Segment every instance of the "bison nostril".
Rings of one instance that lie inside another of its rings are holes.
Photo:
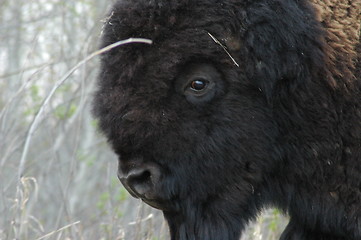
[[[148,183],[146,182],[151,181],[151,172],[148,170],[144,170],[142,171],[138,171],[132,172],[128,175],[127,180],[130,185],[134,185],[143,184]]]
[[[131,169],[126,176],[119,174],[119,178],[123,184],[133,196],[137,197],[146,198],[152,198],[154,194],[154,187],[158,182],[160,178],[160,171],[158,167],[153,165],[148,164],[145,166]]]

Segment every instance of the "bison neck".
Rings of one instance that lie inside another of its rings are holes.
[[[256,204],[257,201],[253,201],[253,204],[249,204],[246,209],[239,203],[243,201],[226,201],[208,201],[202,204],[198,203],[197,205],[189,204],[183,204],[187,207],[180,207],[180,211],[174,212],[164,212],[164,216],[168,223],[172,240],[209,240],[213,239],[232,240],[239,240],[243,229],[249,221],[254,218],[257,209]]]

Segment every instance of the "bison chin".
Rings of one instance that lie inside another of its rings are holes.
[[[261,204],[261,196],[264,194],[259,191],[259,186],[254,179],[247,179],[243,173],[242,177],[238,176],[239,167],[235,168],[224,167],[210,168],[204,171],[196,171],[198,175],[191,171],[198,167],[196,164],[181,167],[177,165],[164,165],[154,161],[150,161],[151,157],[139,156],[129,158],[125,157],[119,159],[118,177],[124,186],[133,197],[138,198],[147,204],[162,211],[169,225],[172,240],[208,240],[213,239],[238,240],[244,227],[256,214],[257,210]],[[215,171],[223,173],[216,176]],[[213,158],[212,162],[216,162]],[[228,159],[230,163],[232,159]],[[217,177],[217,181],[213,180]]]

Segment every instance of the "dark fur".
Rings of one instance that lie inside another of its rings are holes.
[[[327,33],[317,19],[315,10],[307,0],[177,0],[125,0],[116,3],[104,29],[103,46],[132,37],[152,38],[154,45],[132,44],[116,48],[102,55],[98,89],[94,102],[94,114],[100,121],[100,127],[119,156],[120,166],[131,165],[135,159],[155,163],[162,169],[162,180],[155,188],[158,194],[157,207],[163,210],[173,240],[237,240],[249,220],[254,219],[260,209],[266,206],[276,206],[291,216],[291,221],[280,239],[285,240],[361,240],[361,111],[360,76],[352,76],[360,71],[355,69],[356,61],[340,61],[336,51],[327,42]],[[191,103],[174,89],[179,74],[196,63],[206,63],[213,66],[221,73],[224,84],[212,101],[201,104]],[[208,31],[228,47],[229,51],[241,67],[236,66],[223,49],[210,38]]]

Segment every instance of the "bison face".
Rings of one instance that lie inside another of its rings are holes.
[[[251,200],[257,192],[257,186],[261,180],[261,172],[270,170],[270,163],[272,148],[272,144],[275,133],[271,115],[259,89],[239,83],[237,72],[224,65],[225,71],[220,70],[223,66],[218,64],[197,61],[188,63],[181,67],[169,85],[168,94],[162,101],[157,96],[151,93],[157,90],[139,86],[138,90],[146,88],[149,93],[139,93],[131,88],[122,88],[123,95],[130,96],[126,92],[131,91],[133,95],[117,101],[127,107],[117,128],[118,134],[114,140],[113,145],[119,155],[119,178],[123,184],[132,195],[140,198],[151,206],[168,211],[183,211],[189,204],[203,206],[206,202],[210,210],[219,204],[230,204],[237,198],[237,205],[242,205]],[[146,85],[160,80],[147,78],[146,74],[141,76],[144,80],[138,79],[133,81],[142,82]],[[137,103],[132,103],[133,97],[137,99]],[[167,85],[161,81],[159,85]]]
[[[176,234],[180,225],[185,224],[191,226],[198,222],[206,222],[207,230],[216,226],[227,226],[227,222],[231,222],[238,231],[233,232],[224,230],[227,234],[239,235],[241,226],[252,216],[257,207],[257,202],[262,193],[260,187],[266,173],[274,169],[276,156],[274,144],[277,132],[270,107],[259,87],[247,78],[244,68],[235,66],[228,58],[221,47],[214,42],[206,32],[200,32],[201,37],[212,50],[204,49],[206,53],[212,51],[214,57],[198,54],[196,59],[192,58],[191,50],[179,46],[189,58],[183,59],[181,50],[174,51],[177,55],[170,59],[166,50],[172,47],[164,46],[164,50],[155,45],[148,47],[138,45],[115,50],[119,55],[126,54],[129,49],[143,49],[143,53],[130,63],[126,60],[118,65],[119,69],[112,65],[111,55],[103,56],[103,70],[100,81],[113,81],[114,85],[102,84],[96,98],[96,105],[102,129],[108,134],[108,138],[119,158],[118,177],[129,192],[149,205],[164,211],[172,230],[172,234]],[[219,224],[220,219],[225,220],[225,225]],[[122,56],[122,61],[133,56]],[[201,234],[208,237],[208,230]],[[201,48],[193,51],[202,52]],[[236,222],[229,219],[237,218]],[[187,227],[187,232],[193,232]],[[133,67],[132,74],[128,73]]]

